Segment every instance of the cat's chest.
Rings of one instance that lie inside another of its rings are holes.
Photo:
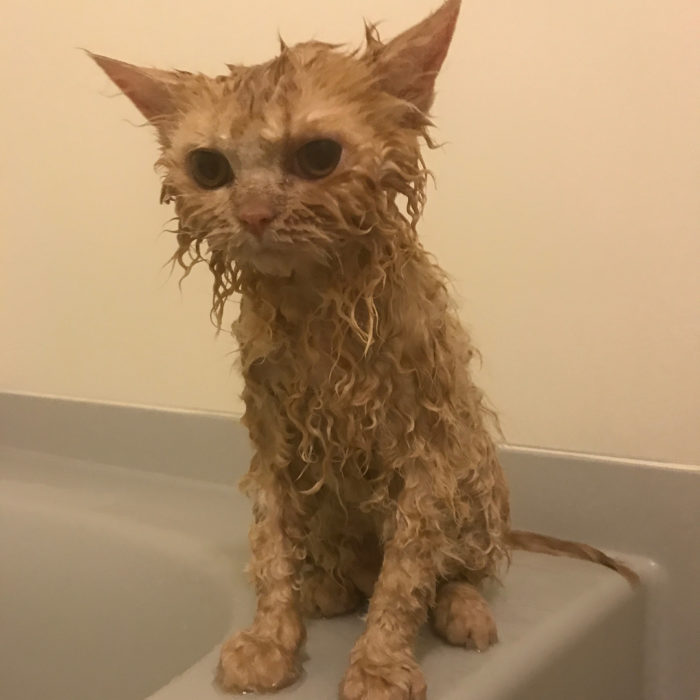
[[[333,367],[328,354],[317,350],[313,343],[308,340],[304,341],[283,342],[275,343],[273,338],[271,344],[254,342],[251,344],[250,351],[256,358],[243,374],[246,379],[264,386],[274,394],[281,396],[300,393],[307,389],[313,389],[315,393],[322,391],[331,378],[339,373]]]
[[[275,394],[298,394],[307,389],[312,389],[315,394],[322,393],[326,386],[332,386],[353,370],[356,343],[344,333],[338,333],[337,321],[331,318],[306,318],[278,312],[263,317],[253,309],[242,309],[236,333],[240,347],[243,372],[246,380],[265,387]]]

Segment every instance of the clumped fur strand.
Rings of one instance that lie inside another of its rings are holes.
[[[427,19],[386,44],[368,24],[364,49],[351,52],[316,41],[282,48],[277,58],[253,67],[230,65],[228,74],[213,78],[188,72],[147,69],[92,55],[157,129],[161,147],[162,201],[174,203],[178,224],[175,260],[188,273],[195,264],[207,264],[213,276],[212,319],[220,328],[226,302],[234,293],[241,296],[240,314],[232,329],[239,344],[247,427],[256,452],[242,486],[253,501],[250,574],[259,597],[254,623],[223,644],[219,681],[229,691],[266,691],[288,685],[300,675],[299,650],[305,638],[303,615],[334,615],[352,611],[369,597],[368,626],[355,645],[339,694],[343,700],[421,700],[427,689],[411,649],[417,632],[431,610],[434,630],[451,643],[486,647],[497,638],[493,620],[475,585],[498,574],[512,547],[546,549],[552,542],[511,532],[507,488],[492,439],[496,421],[471,377],[470,366],[476,352],[451,300],[445,275],[424,249],[416,235],[428,176],[420,145],[433,146],[428,133],[435,78],[447,52],[459,10],[459,0],[449,0]],[[296,149],[313,139],[331,139],[343,149],[335,170],[319,179],[299,177],[292,166]],[[231,183],[215,188],[198,187],[188,167],[189,153],[203,148],[215,151],[232,165]],[[264,217],[264,230],[252,230],[243,214],[252,207]],[[571,554],[610,564],[598,550],[568,548]]]

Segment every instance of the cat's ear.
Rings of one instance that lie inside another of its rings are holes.
[[[89,56],[96,62],[148,120],[157,125],[159,119],[171,115],[175,110],[172,88],[178,82],[178,73],[156,69],[139,67],[114,59],[88,52]]]
[[[460,0],[447,0],[440,8],[421,22],[396,37],[385,45],[372,46],[368,40],[368,48],[384,89],[388,92],[412,103],[422,111],[427,113],[433,101],[435,80],[446,56],[455,29],[460,7]]]

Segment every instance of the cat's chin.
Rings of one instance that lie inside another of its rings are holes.
[[[260,274],[283,278],[291,277],[295,270],[294,260],[297,256],[284,253],[275,246],[262,244],[260,240],[251,236],[239,241],[232,252],[238,266],[243,269]]]
[[[262,245],[256,242],[251,245],[240,245],[235,254],[236,262],[240,267],[262,275],[281,278],[289,278],[295,274],[312,275],[325,265],[309,251],[305,254],[291,246],[275,245]]]
[[[267,255],[263,254],[254,256],[254,259],[249,259],[245,264],[246,267],[260,274],[276,277],[285,278],[291,277],[295,271],[295,268],[291,261],[283,259],[273,255]]]
[[[240,267],[262,275],[281,278],[289,278],[296,272],[300,272],[304,270],[308,267],[308,262],[301,261],[299,256],[287,253],[285,254],[278,251],[258,250],[254,252],[248,252],[240,256],[237,261]]]

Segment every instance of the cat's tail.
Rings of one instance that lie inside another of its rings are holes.
[[[617,572],[626,578],[632,586],[637,586],[640,581],[638,574],[621,562],[607,555],[603,552],[591,546],[576,542],[564,540],[554,537],[527,531],[512,530],[508,536],[509,545],[514,549],[547,554],[557,556],[566,556],[601,564]]]

